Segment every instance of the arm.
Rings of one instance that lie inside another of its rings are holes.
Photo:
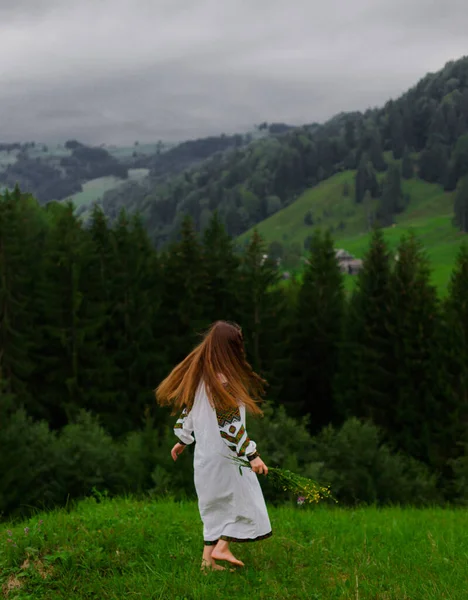
[[[239,407],[235,408],[216,412],[219,431],[223,440],[231,451],[236,452],[238,457],[247,457],[249,460],[256,455],[256,443],[249,438],[241,416],[241,412]]]
[[[256,450],[256,443],[249,438],[242,419],[239,407],[225,411],[217,411],[218,427],[222,438],[228,447],[240,457],[246,457],[250,462],[253,471],[258,474],[268,474],[268,468],[262,460]]]
[[[180,442],[185,445],[190,444],[194,442],[193,431],[192,415],[184,408],[174,427],[174,434],[178,437]]]
[[[172,448],[171,454],[174,461],[177,460],[178,455],[182,453],[185,448],[185,446],[194,442],[192,418],[191,414],[184,408],[174,427],[174,433],[179,438],[179,442]]]

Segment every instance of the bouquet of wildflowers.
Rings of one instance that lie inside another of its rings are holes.
[[[295,474],[288,470],[275,467],[268,467],[268,478],[276,488],[295,494],[298,499],[298,504],[313,503],[317,503],[322,500],[329,499],[334,499],[329,488],[321,485],[313,480],[306,477]],[[239,466],[240,473],[242,474],[242,468],[251,468],[250,462],[236,457],[230,457],[230,460]]]

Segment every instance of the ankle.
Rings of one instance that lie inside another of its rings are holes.
[[[205,548],[203,552],[203,560],[209,562],[213,561],[212,560],[212,553],[214,548],[212,547],[208,547],[210,548]]]
[[[215,548],[216,548],[217,551],[219,551],[223,552],[229,549],[229,542],[228,542],[224,540],[219,540]]]

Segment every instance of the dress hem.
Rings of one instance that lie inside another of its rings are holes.
[[[237,538],[229,536],[222,536],[218,539],[229,542],[236,543],[246,543],[260,541],[269,538],[274,534],[271,530],[269,533],[252,538]],[[205,541],[203,544],[207,546],[216,545],[219,540],[213,541]]]

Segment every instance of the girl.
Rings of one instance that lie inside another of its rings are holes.
[[[230,542],[249,542],[267,538],[273,535],[264,499],[256,474],[268,474],[268,469],[257,452],[255,442],[249,439],[246,429],[246,410],[253,414],[262,414],[257,404],[263,391],[264,381],[252,370],[245,357],[242,331],[238,325],[220,321],[213,324],[201,343],[183,360],[157,388],[156,397],[159,404],[172,406],[174,414],[181,414],[173,430],[179,439],[171,451],[174,462],[187,446],[196,440],[194,458],[194,478],[204,533],[204,549],[201,568],[223,569],[215,560],[223,560],[239,566],[245,565],[232,554],[229,546]],[[242,476],[238,466],[229,460],[230,456],[246,457],[250,462],[253,469],[242,469]]]

